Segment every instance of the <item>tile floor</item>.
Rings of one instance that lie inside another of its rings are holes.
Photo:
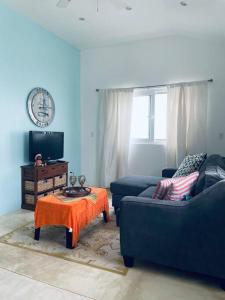
[[[93,299],[100,300],[123,300],[123,299],[136,300],[225,300],[225,292],[221,289],[217,283],[201,276],[187,274],[169,269],[155,266],[145,263],[137,262],[134,268],[129,270],[128,274],[124,276],[105,271],[53,257],[18,248],[0,243],[0,299],[3,300],[33,300],[40,299],[44,300],[59,299],[68,300],[72,299],[77,300]],[[23,210],[18,211],[18,212],[0,217],[0,236],[1,236],[28,222],[33,219],[33,213]]]

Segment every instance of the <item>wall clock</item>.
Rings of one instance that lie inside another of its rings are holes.
[[[27,101],[27,107],[29,115],[32,121],[39,127],[45,127],[47,126],[53,121],[55,113],[55,106],[54,101],[50,93],[46,90],[42,88],[35,88],[29,93]]]

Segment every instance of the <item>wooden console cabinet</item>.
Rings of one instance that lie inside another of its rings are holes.
[[[35,210],[36,203],[39,198],[59,191],[68,184],[68,162],[59,162],[52,164],[41,167],[36,167],[32,165],[21,166],[21,173],[22,195],[22,203],[21,207],[24,209]]]

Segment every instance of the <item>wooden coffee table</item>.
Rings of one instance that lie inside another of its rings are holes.
[[[73,249],[77,244],[79,237],[80,230],[86,226],[100,214],[103,213],[103,218],[105,222],[109,222],[109,208],[107,192],[105,189],[99,188],[92,188],[91,195],[80,198],[74,198],[74,199],[63,197],[62,195],[58,194],[49,195],[45,197],[41,198],[37,201],[35,212],[35,230],[34,239],[39,241],[40,235],[40,231],[42,226],[65,226],[66,230],[66,248]]]

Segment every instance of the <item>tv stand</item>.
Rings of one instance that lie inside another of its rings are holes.
[[[58,163],[58,161],[46,161],[46,165],[53,165]]]
[[[57,160],[53,161],[45,161],[46,165],[53,165],[61,163],[62,165],[62,163],[66,163],[66,161],[60,160]]]
[[[35,210],[36,203],[39,198],[55,193],[61,190],[68,185],[68,162],[61,162],[53,161],[44,166],[35,167],[34,165],[27,165],[21,167],[21,173],[22,195],[22,209]]]

